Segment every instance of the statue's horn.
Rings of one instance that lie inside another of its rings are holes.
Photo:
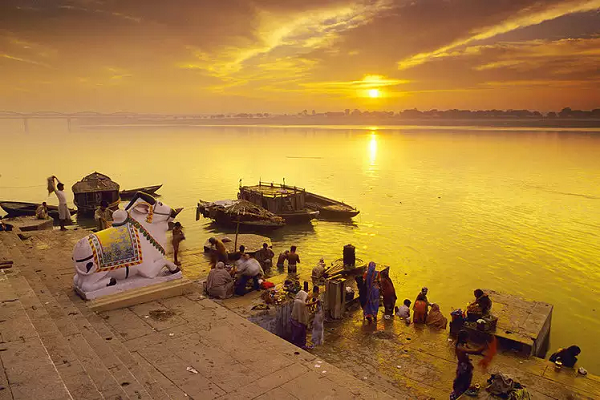
[[[129,203],[126,207],[125,210],[129,210],[134,204],[137,200],[141,198],[143,200],[152,205],[154,205],[156,201],[156,199],[149,194],[148,194],[144,192],[137,192]]]

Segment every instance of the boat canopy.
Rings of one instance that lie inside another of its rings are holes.
[[[258,185],[252,186],[240,186],[239,198],[258,205],[273,213],[278,214],[289,212],[295,212],[305,210],[305,189],[270,183],[271,184],[263,184],[261,181]]]
[[[71,190],[76,194],[81,193],[102,192],[119,191],[119,185],[113,181],[107,176],[97,172],[94,172],[73,185]]]

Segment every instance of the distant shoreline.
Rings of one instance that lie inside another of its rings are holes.
[[[551,119],[547,118],[531,119],[420,119],[383,118],[313,117],[270,117],[270,118],[176,119],[145,119],[117,118],[109,120],[92,118],[83,118],[77,121],[78,126],[84,128],[113,127],[210,127],[223,126],[240,127],[244,126],[249,127],[254,126],[279,128],[290,127],[312,127],[317,128],[321,126],[330,128],[334,127],[365,130],[374,129],[384,129],[405,128],[422,129],[426,128],[451,129],[462,127],[501,130],[508,127],[512,130],[520,128],[524,129],[537,128],[569,130],[600,129],[600,119]]]

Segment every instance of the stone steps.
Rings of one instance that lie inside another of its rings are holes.
[[[37,300],[37,307],[47,315],[46,321],[54,324],[56,329],[52,329],[52,340],[60,343],[60,348],[63,353],[68,355],[71,360],[76,360],[83,368],[86,375],[93,384],[97,393],[101,394],[99,398],[114,399],[125,399],[130,397],[120,386],[111,373],[102,363],[82,332],[73,322],[74,310],[65,308],[59,303],[46,286],[39,278],[32,266],[38,263],[32,263],[32,253],[21,251],[23,245],[17,242],[11,244],[15,257],[15,261],[19,262],[19,273],[22,279],[15,283],[20,287],[30,287],[34,293],[33,301]],[[73,393],[74,398],[80,398],[79,394]],[[90,394],[85,394],[81,398],[85,398]]]
[[[6,272],[0,271],[0,332],[2,336],[2,341],[0,349],[0,357],[3,367],[0,379],[4,388],[0,393],[0,399],[73,399],[56,367],[50,358],[48,352],[13,288]]]
[[[169,398],[159,385],[144,370],[136,361],[134,357],[112,332],[100,317],[89,309],[88,305],[76,295],[72,289],[72,282],[73,270],[71,262],[70,247],[66,246],[56,251],[52,250],[53,254],[34,252],[37,256],[37,261],[33,261],[39,267],[36,271],[64,309],[70,309],[75,323],[79,326],[81,332],[96,351],[102,362],[107,367],[131,398],[146,398],[165,399]],[[68,272],[56,275],[56,270]],[[35,243],[35,236],[31,241]]]
[[[2,237],[3,241],[9,248],[16,266],[19,266],[8,277],[15,294],[19,299],[38,336],[41,340],[70,394],[75,398],[95,400],[103,398],[98,389],[89,376],[84,366],[76,356],[66,338],[58,327],[51,313],[55,311],[56,303],[45,287],[27,279],[24,266],[26,262],[18,247],[17,238],[11,235]]]
[[[58,251],[52,263],[41,263],[42,267],[36,271],[48,285],[58,299],[63,299],[64,307],[73,306],[78,310],[95,331],[102,337],[110,340],[106,341],[109,345],[112,351],[155,399],[187,398],[184,393],[174,388],[172,382],[162,375],[157,375],[154,368],[147,369],[147,363],[136,353],[130,352],[127,347],[119,338],[119,334],[101,317],[90,308],[90,302],[86,302],[76,295],[72,287],[72,279],[74,273],[69,246],[63,246]],[[69,271],[65,274],[56,274],[55,266],[62,271]],[[31,240],[36,243],[35,235]],[[45,246],[43,242],[37,245]]]
[[[40,278],[52,293],[64,310],[71,310],[69,313],[81,332],[96,351],[102,362],[107,367],[131,398],[138,399],[146,398],[163,399],[169,399],[170,397],[157,381],[147,373],[146,369],[138,363],[136,358],[119,339],[101,317],[90,309],[89,304],[77,296],[72,288],[73,270],[70,250],[73,246],[61,246],[60,248],[45,252],[35,251],[30,251],[31,257],[37,257],[33,262],[38,267],[35,271]],[[34,235],[28,241],[33,250],[38,246],[45,247],[45,243],[39,241]]]
[[[34,247],[34,235],[24,243],[15,235],[7,235],[0,238],[0,246],[8,249],[15,263],[8,280],[19,303],[23,305],[21,313],[32,320],[32,331],[38,335],[59,375],[55,380],[63,382],[67,392],[67,398],[84,399],[170,399],[163,389],[149,376],[123,344],[116,338],[99,316],[88,309],[85,303],[74,294],[72,290],[66,290],[72,280],[72,269],[68,272],[70,256],[63,247],[42,252]]]

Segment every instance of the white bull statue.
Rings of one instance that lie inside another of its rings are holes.
[[[145,193],[137,193],[124,210],[118,210],[113,213],[114,222],[112,227],[90,235],[78,241],[73,250],[73,257],[75,269],[74,284],[77,289],[84,293],[90,292],[114,285],[119,281],[138,275],[142,277],[152,279],[157,277],[165,266],[173,275],[181,270],[176,265],[165,258],[165,247],[167,239],[168,223],[175,218],[176,212],[168,206],[164,204]]]

